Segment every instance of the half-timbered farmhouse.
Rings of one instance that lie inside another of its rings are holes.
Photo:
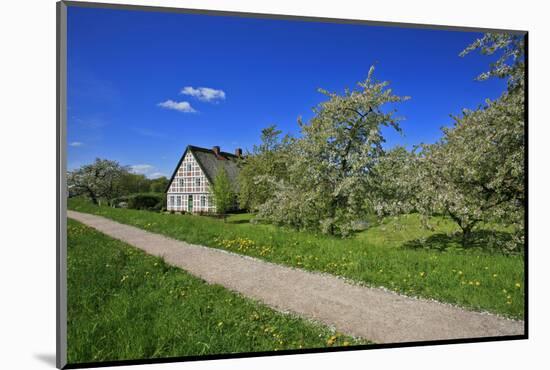
[[[167,193],[167,210],[172,211],[182,211],[194,213],[214,213],[216,210],[214,201],[210,189],[217,174],[222,168],[226,171],[229,178],[233,186],[235,192],[238,190],[237,179],[239,169],[237,163],[238,158],[242,156],[242,149],[236,149],[234,154],[221,151],[219,146],[215,146],[211,149],[188,145],[173,173],[166,191]]]

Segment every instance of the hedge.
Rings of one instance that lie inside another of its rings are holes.
[[[110,204],[115,207],[119,207],[125,203],[127,208],[133,209],[150,210],[161,210],[165,206],[166,202],[166,197],[164,193],[139,193],[137,194],[133,194],[131,195],[118,197],[111,200]]]

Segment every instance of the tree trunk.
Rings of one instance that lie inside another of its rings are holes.
[[[463,248],[467,248],[469,241],[470,243],[473,225],[468,225],[464,227],[462,227],[462,235],[461,244]]]
[[[93,191],[88,191],[88,192],[93,204],[96,205],[98,205],[98,201],[96,196]]]
[[[333,197],[330,202],[329,207],[329,217],[333,220],[336,214],[336,211],[339,200],[337,198]],[[331,223],[328,230],[328,234],[331,235],[335,235],[336,230],[335,229],[334,223]]]
[[[461,244],[463,248],[466,248],[471,239],[473,227],[481,220],[470,220],[470,222],[464,226],[463,225],[463,221],[457,216],[447,209],[447,212],[454,221],[458,224],[462,231]]]

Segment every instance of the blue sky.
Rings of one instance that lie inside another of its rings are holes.
[[[312,107],[325,99],[316,88],[340,92],[365,78],[371,65],[376,64],[375,78],[389,81],[395,94],[411,96],[411,100],[397,106],[399,116],[403,116],[403,136],[386,129],[386,147],[435,142],[441,135],[440,127],[452,124],[449,114],[459,114],[463,108],[475,108],[487,98],[497,98],[506,87],[501,80],[474,81],[475,76],[487,69],[491,58],[474,54],[460,59],[459,52],[481,34],[473,32],[409,29],[404,28],[245,18],[68,7],[68,168],[73,169],[98,157],[113,159],[151,177],[171,174],[187,144],[208,147],[218,145],[231,153],[237,146],[248,150],[259,141],[260,129],[275,123],[285,132],[298,134],[296,120],[299,115],[308,120]]]

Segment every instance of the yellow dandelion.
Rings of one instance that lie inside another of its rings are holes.
[[[425,273],[426,272],[420,272],[420,276],[423,277],[424,277]]]
[[[464,273],[462,271],[458,271],[458,274],[461,275]]]
[[[480,284],[479,280],[478,282],[477,280],[475,283],[476,286],[479,286]]]
[[[496,274],[493,274],[492,277],[495,278],[499,275]]]
[[[516,283],[515,286],[515,287],[520,288],[521,286],[521,284],[520,283]]]

